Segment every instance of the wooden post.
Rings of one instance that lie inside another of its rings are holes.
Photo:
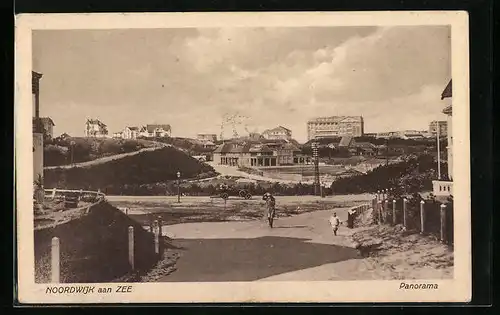
[[[425,208],[424,206],[425,202],[423,199],[420,203],[420,212],[421,230],[422,235],[425,231],[424,224],[425,226]]]
[[[159,242],[158,247],[159,252],[162,252],[162,247],[161,249],[162,241],[163,237],[162,239],[163,234],[162,229],[162,217],[160,216],[158,216],[158,244]]]
[[[381,191],[377,190],[376,200],[379,201],[380,199],[380,192]]]
[[[380,199],[377,203],[377,210],[378,220],[379,226],[382,222],[382,213],[381,215],[382,207],[382,202]]]
[[[158,216],[158,225],[159,233],[158,231],[160,238],[162,235],[162,217],[160,216]]]
[[[407,200],[405,197],[403,200],[403,223],[405,230],[407,227]]]
[[[52,238],[51,247],[51,282],[54,283],[60,283],[60,243],[59,238],[55,237]]]
[[[55,198],[57,189],[55,188],[53,188],[52,195],[51,194],[51,199],[54,200]]]
[[[132,270],[136,269],[135,268],[134,263],[134,230],[133,226],[129,226],[128,229],[128,259]]]
[[[156,220],[155,219],[154,224],[155,230],[154,235],[155,249],[155,253],[158,254],[159,254],[159,236],[158,221]]]
[[[396,201],[394,198],[392,202],[392,207],[393,225],[396,225],[397,222],[396,217]]]
[[[154,233],[154,228],[153,221],[151,216],[150,214],[149,221],[149,231],[150,233]]]
[[[383,214],[383,218],[385,224],[387,221],[388,204],[388,199],[385,199],[384,201]]]
[[[446,243],[446,206],[445,204],[441,204],[440,207],[440,234],[441,242]]]

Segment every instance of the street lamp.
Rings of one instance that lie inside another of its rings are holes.
[[[176,173],[177,177],[177,181],[178,195],[178,203],[180,203],[180,178],[181,174],[179,171]]]

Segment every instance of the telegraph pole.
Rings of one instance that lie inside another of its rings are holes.
[[[441,174],[440,157],[440,128],[439,121],[436,121],[436,129],[437,147],[437,158],[438,180],[442,179],[441,178]]]
[[[312,150],[314,162],[314,189],[315,195],[319,195],[320,184],[319,175],[319,163],[318,148],[318,144],[317,142],[313,142],[311,146],[312,146]]]

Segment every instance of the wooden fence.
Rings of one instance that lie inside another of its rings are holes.
[[[453,245],[453,203],[442,203],[435,200],[419,200],[403,198],[391,198],[390,192],[385,191],[377,194],[372,201],[373,217],[375,224],[402,225],[407,231],[415,231],[421,234],[428,234],[437,236],[442,243]]]

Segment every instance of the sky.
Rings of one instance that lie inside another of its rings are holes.
[[[43,74],[40,84],[40,115],[51,117],[55,123],[55,134],[67,133],[73,136],[82,136],[86,118],[96,118],[107,124],[110,133],[119,131],[126,126],[141,126],[147,124],[171,124],[172,136],[193,137],[198,133],[223,133],[224,137],[232,136],[231,124],[220,127],[225,115],[239,115],[238,133],[258,132],[281,125],[292,130],[293,137],[300,141],[307,141],[306,121],[319,116],[349,115],[364,116],[365,132],[376,132],[411,129],[426,130],[431,120],[445,120],[442,110],[448,104],[439,97],[451,77],[451,53],[450,26],[396,26],[389,27],[211,28],[99,30],[38,30],[33,32],[33,70]]]

